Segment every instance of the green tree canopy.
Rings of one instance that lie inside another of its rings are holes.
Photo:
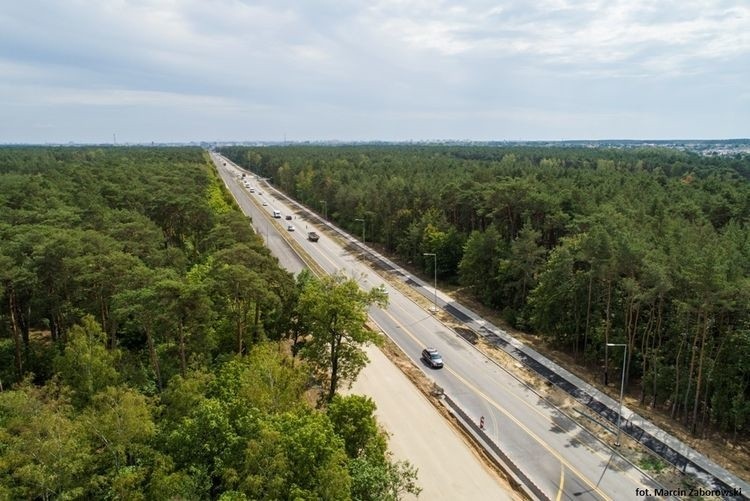
[[[362,291],[354,279],[338,274],[331,276],[309,280],[300,295],[299,306],[300,314],[306,317],[309,322],[311,339],[306,342],[301,355],[308,361],[315,372],[319,381],[327,386],[326,400],[330,401],[335,394],[341,381],[352,381],[369,360],[362,349],[364,343],[378,343],[378,335],[367,328],[367,308],[372,305],[386,306],[388,297],[382,289],[375,288],[368,292]]]

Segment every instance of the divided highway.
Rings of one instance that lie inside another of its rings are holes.
[[[378,405],[377,413],[379,421],[392,437],[390,447],[399,461],[407,459],[419,468],[418,481],[422,489],[421,497],[429,499],[491,499],[501,501],[507,499],[517,499],[518,495],[480,460],[457,432],[399,369],[379,350],[371,346],[367,349],[371,362],[360,374],[352,389],[355,393],[370,395]],[[245,214],[251,217],[254,228],[265,239],[272,254],[278,257],[282,267],[296,274],[307,266],[291,248],[281,234],[289,235],[284,225],[278,224],[265,209],[272,205],[262,206],[262,201],[271,202],[242,188],[237,180],[225,170],[220,168],[219,172]],[[288,221],[283,219],[284,223],[299,224],[299,218]],[[417,499],[409,495],[405,499]]]
[[[284,215],[295,214],[292,223],[296,230],[286,234],[298,245],[327,273],[343,272],[357,280],[364,289],[383,285],[389,294],[389,305],[386,309],[372,308],[370,314],[374,322],[433,380],[471,417],[478,421],[484,416],[485,433],[513,461],[548,499],[628,499],[643,498],[645,493],[653,493],[659,486],[643,472],[624,460],[615,452],[510,375],[443,324],[430,313],[392,287],[353,254],[360,245],[353,238],[342,247],[340,240],[331,238],[323,228],[314,227],[293,204],[284,202],[268,194],[273,188],[262,186],[261,199],[268,204],[260,207],[248,201],[240,202],[256,222],[256,229],[262,236],[264,224],[276,224],[284,232],[288,221],[271,218],[272,209],[280,210]],[[435,347],[442,353],[445,363],[444,369],[432,370],[421,362],[420,353],[425,346]],[[227,160],[212,153],[218,166],[229,165],[219,169],[223,177],[236,176],[240,171]],[[320,238],[317,243],[307,242],[307,230],[319,232]],[[287,263],[282,254],[280,261],[292,271],[296,271],[292,262]],[[228,182],[231,190],[245,190],[236,182]],[[280,236],[267,232],[271,241]],[[266,209],[268,214],[257,213]]]

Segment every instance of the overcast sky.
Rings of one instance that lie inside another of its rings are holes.
[[[238,0],[6,0],[0,9],[0,143],[91,142],[129,142],[215,140],[396,140],[462,139],[495,140],[733,138],[750,136],[750,0],[516,0],[496,1],[384,0],[260,1]]]

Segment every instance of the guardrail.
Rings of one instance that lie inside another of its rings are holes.
[[[501,469],[508,473],[517,485],[533,500],[551,500],[500,448],[466,413],[460,406],[451,399],[449,395],[444,394],[442,398],[456,416],[458,421],[474,439],[478,441],[481,447],[488,451]]]
[[[649,425],[678,445],[672,445],[644,426],[637,426],[630,420],[625,420],[621,430],[657,455],[685,473],[710,486],[723,492],[738,492],[738,495],[724,495],[723,499],[750,499],[750,492],[743,493],[737,485],[744,487],[746,483],[730,474],[707,459],[699,460],[688,457],[689,453],[678,452],[677,448],[690,449],[676,438],[670,436],[653,425]],[[615,424],[617,420],[616,406],[611,406],[604,402],[608,399],[606,395],[583,384],[572,382],[576,377],[526,346],[519,347],[519,342],[513,338],[509,340],[502,338],[493,331],[469,328],[551,383],[567,393],[603,418]],[[370,262],[384,271],[396,274],[405,278],[406,283],[416,288],[424,287],[421,283],[402,271],[399,267],[386,258],[373,251],[341,229],[323,218],[312,209],[292,199],[274,187],[267,185],[276,195],[304,212],[316,222],[342,237],[349,243],[359,248]],[[469,323],[473,318],[464,313],[465,307],[454,302],[445,305],[442,309],[462,323]],[[701,454],[692,451],[697,457]],[[724,471],[711,471],[716,469]]]

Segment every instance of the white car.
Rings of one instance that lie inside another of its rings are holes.
[[[265,200],[262,202],[262,206],[267,206],[268,204]]]
[[[289,224],[288,226],[287,224],[287,231],[291,231],[289,232],[295,231],[295,227],[293,225]]]

